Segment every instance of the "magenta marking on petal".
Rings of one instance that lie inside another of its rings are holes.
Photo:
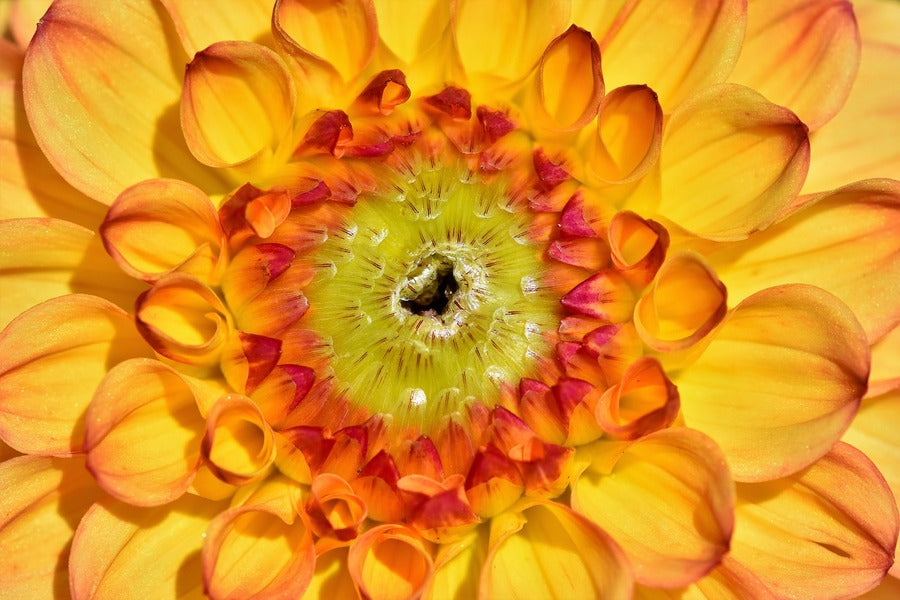
[[[300,403],[308,394],[315,380],[315,373],[312,368],[299,365],[285,364],[280,366],[288,375],[293,381],[295,385],[295,394],[288,408],[288,411],[292,410],[297,407]]]
[[[260,243],[254,247],[262,254],[270,281],[277,278],[289,268],[295,256],[295,252],[290,248],[284,245],[276,243]]]
[[[562,232],[572,236],[581,237],[597,237],[597,234],[588,222],[584,212],[584,199],[581,193],[577,192],[568,201],[562,211],[560,217],[560,228]]]
[[[449,86],[437,94],[424,99],[426,104],[451,117],[456,120],[469,120],[471,117],[471,95],[467,90],[457,87]]]
[[[330,189],[324,181],[319,181],[310,189],[299,193],[292,197],[291,201],[294,208],[324,201],[330,198],[332,194]]]
[[[260,335],[244,332],[238,332],[244,354],[248,362],[248,373],[246,385],[247,393],[256,388],[269,373],[275,368],[281,355],[282,344],[281,340]]]
[[[569,179],[570,175],[562,166],[561,163],[553,162],[541,148],[539,148],[533,152],[533,160],[535,171],[545,190],[549,190]]]

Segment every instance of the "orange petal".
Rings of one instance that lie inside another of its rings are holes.
[[[84,432],[84,415],[95,389],[110,365],[133,356],[146,355],[148,348],[135,336],[132,319],[122,310],[103,299],[85,295],[72,295],[50,300],[31,309],[13,321],[0,335],[0,434],[5,442],[17,450],[32,454],[65,454],[81,451]]]
[[[623,272],[626,277],[639,285],[645,285],[651,281],[664,261],[669,244],[669,235],[665,227],[652,220],[646,220],[631,211],[622,211],[614,215],[609,224],[608,233],[611,260],[616,268]]]
[[[597,135],[584,150],[588,153],[587,168],[589,174],[604,183],[629,183],[644,176],[659,159],[662,135],[663,113],[655,92],[646,85],[628,85],[614,90],[607,95],[600,106],[597,124]]]
[[[432,557],[414,530],[403,525],[387,524],[373,527],[354,541],[348,554],[347,567],[362,597],[376,597],[388,600],[414,598],[420,593],[432,574]]]
[[[191,56],[216,42],[234,40],[262,43],[271,37],[271,2],[259,0],[226,0],[217,2],[214,9],[194,0],[160,0],[171,17],[186,52]]]
[[[204,281],[215,284],[223,264],[223,249],[225,241],[215,208],[207,195],[191,184],[175,180],[150,180],[131,187],[120,194],[108,212],[100,228],[105,247],[126,273],[153,282],[162,275],[175,270],[194,275]]]
[[[292,151],[291,127],[296,99],[296,91],[286,65],[274,51],[254,42],[218,42],[196,54],[186,70],[181,105],[181,122],[185,137],[193,155],[204,164],[219,168],[239,166],[249,169],[264,169],[268,161],[285,159],[280,153]]]
[[[86,422],[85,449],[88,453],[87,466],[104,490],[121,500],[138,506],[153,506],[170,502],[184,493],[192,481],[200,462],[200,446],[204,424],[192,388],[174,370],[154,360],[135,359],[120,364],[113,368],[100,384],[85,417]]]
[[[221,505],[195,496],[187,495],[171,504],[153,508],[135,507],[107,498],[93,505],[81,521],[75,534],[69,562],[71,595],[74,600],[85,600],[103,598],[130,598],[151,590],[156,597],[200,597],[203,591],[200,573],[200,551],[209,522],[222,509]]]
[[[724,81],[732,69],[739,54],[746,21],[746,3],[723,0],[714,0],[698,4],[689,0],[679,0],[674,3],[667,0],[647,0],[639,3],[628,3],[607,35],[600,43],[604,59],[604,76],[610,88],[638,82],[647,84],[659,94],[661,104],[668,110],[704,87]]]
[[[595,413],[597,420],[605,432],[618,439],[635,439],[657,430],[670,426],[678,413],[680,405],[678,391],[668,378],[657,360],[650,357],[644,357],[631,364],[625,372],[621,381],[605,391],[598,401]]]
[[[869,365],[869,352],[865,336],[854,316],[844,304],[823,290],[806,285],[791,285],[767,289],[750,297],[737,306],[718,330],[714,339],[698,360],[675,377],[681,396],[683,414],[687,425],[704,431],[722,447],[737,481],[760,481],[788,475],[807,466],[826,453],[849,424],[865,391]]]
[[[600,52],[598,44],[588,31],[572,25],[568,30],[551,42],[542,55],[538,66],[535,79],[538,113],[537,123],[553,130],[568,131],[580,129],[596,116],[604,93],[604,87],[600,64]]]
[[[284,514],[275,501],[262,504],[250,504],[231,509],[219,515],[210,525],[202,552],[203,574],[206,592],[215,600],[224,599],[292,597],[302,596],[310,581],[315,565],[315,554],[312,537],[304,521],[292,514]]]
[[[0,327],[4,326],[21,313],[46,300],[73,293],[93,294],[107,299],[123,307],[132,308],[136,297],[146,286],[124,276],[102,247],[101,239],[91,231],[73,223],[47,218],[0,220],[0,287],[3,301],[0,305]]]
[[[897,539],[898,517],[896,504],[882,476],[863,453],[846,444],[839,443],[827,455],[807,469],[787,478],[767,483],[738,485],[735,534],[732,545],[732,557],[755,573],[763,583],[779,596],[792,595],[798,590],[811,597],[853,598],[873,588],[881,581],[891,564]]]
[[[900,255],[900,183],[888,180],[871,180],[850,185],[812,200],[809,205],[766,231],[750,237],[746,242],[730,246],[711,256],[735,297],[742,298],[759,289],[786,283],[806,283],[826,289],[845,302],[859,319],[872,344],[900,322]]]
[[[869,380],[868,396],[876,396],[893,389],[900,389],[900,325],[887,333],[884,337],[871,347],[871,370]]]
[[[68,575],[65,567],[68,561],[69,546],[76,525],[84,513],[101,493],[84,467],[84,459],[78,456],[65,459],[23,456],[3,462],[0,466],[0,489],[5,490],[0,497],[0,550],[5,558],[0,564],[0,588],[5,596],[12,598],[66,597],[68,591]]]
[[[313,480],[306,509],[310,519],[311,526],[319,537],[332,536],[344,541],[355,538],[367,515],[365,502],[355,494],[352,487],[341,477],[327,472],[319,475]]]
[[[532,505],[521,513],[505,513],[491,521],[490,551],[482,567],[479,596],[505,598],[547,597],[552,598],[597,598],[622,599],[631,597],[632,585],[631,569],[625,556],[613,539],[593,522],[565,506],[551,502],[541,502]]]
[[[52,164],[68,182],[92,198],[110,205],[122,189],[145,179],[169,177],[190,181],[209,192],[221,190],[222,181],[192,158],[179,131],[176,109],[181,87],[180,76],[171,66],[186,63],[186,57],[178,51],[172,56],[174,35],[163,20],[164,16],[155,4],[147,0],[125,3],[113,3],[101,10],[95,10],[76,0],[63,0],[55,3],[43,18],[27,52],[23,73],[25,104],[30,124],[42,149]]]
[[[670,352],[690,347],[706,336],[720,323],[727,313],[727,293],[725,287],[700,254],[684,252],[671,257],[662,265],[652,285],[634,307],[634,325],[643,342],[659,352]]]
[[[234,485],[243,485],[260,479],[266,475],[274,461],[277,448],[273,433],[259,408],[248,398],[235,394],[231,394],[221,398],[215,403],[207,416],[206,429],[202,450],[204,458],[214,474],[227,483]]]
[[[666,588],[687,585],[713,569],[728,550],[733,527],[734,494],[732,481],[722,454],[714,442],[698,431],[681,428],[673,428],[655,432],[632,443],[611,467],[603,452],[597,451],[594,464],[572,486],[572,506],[603,528],[621,545],[635,569],[635,579],[643,584]]]
[[[748,3],[747,31],[738,61],[730,80],[756,89],[773,102],[791,108],[811,130],[817,129],[837,113],[849,94],[859,63],[860,41],[851,3],[843,0],[824,2],[817,0],[764,0]]]
[[[658,212],[701,237],[721,241],[745,239],[750,233],[769,226],[800,190],[809,162],[809,145],[806,127],[793,113],[770,102],[753,90],[732,84],[710,87],[680,106],[667,123],[661,154],[661,197]]]

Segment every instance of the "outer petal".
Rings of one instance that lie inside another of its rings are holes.
[[[890,567],[897,539],[898,517],[896,504],[882,476],[863,453],[846,444],[838,443],[831,452],[809,468],[785,479],[767,483],[738,486],[737,524],[732,549],[732,558],[750,568],[774,593],[786,598],[813,597],[854,598],[876,586]]]
[[[810,286],[792,285],[768,289],[751,296],[735,308],[702,356],[676,378],[686,424],[710,435],[723,449],[737,481],[760,481],[789,475],[810,464],[826,453],[846,428],[855,413],[865,389],[869,363],[868,345],[864,334],[850,310],[827,292]]]
[[[172,369],[156,361],[145,359],[137,359],[120,364],[112,369],[99,386],[86,414],[87,428],[84,447],[88,453],[87,466],[104,489],[114,496],[133,505],[152,506],[167,503],[185,492],[193,479],[200,462],[200,447],[204,426],[192,388]]]
[[[361,595],[365,597],[376,597],[390,600],[417,597],[431,577],[432,571],[432,557],[414,530],[403,525],[387,524],[374,527],[355,540],[349,551],[347,566]]]
[[[19,451],[34,454],[65,454],[80,451],[83,439],[85,411],[97,385],[111,365],[130,357],[146,354],[147,348],[135,335],[131,318],[122,310],[103,299],[85,295],[71,295],[47,301],[31,309],[12,322],[0,335],[0,434],[6,443]]]
[[[490,550],[482,568],[479,595],[484,598],[523,598],[536,597],[559,598],[598,598],[619,599],[631,597],[633,583],[627,559],[614,540],[590,520],[562,505],[552,502],[536,503],[520,513],[506,513],[492,520]]]
[[[101,493],[85,469],[83,457],[74,457],[65,459],[23,456],[0,463],[0,489],[4,490],[0,498],[0,551],[4,557],[0,564],[0,589],[5,598],[37,598],[64,597],[68,591],[68,574],[65,567],[72,535],[81,516]]]
[[[219,0],[212,6],[201,0],[161,0],[172,19],[186,52],[191,56],[216,42],[230,40],[250,41],[260,43],[271,38],[270,28],[272,7],[272,0]]]
[[[623,548],[634,568],[637,581],[656,587],[675,587],[689,584],[714,568],[728,550],[733,527],[734,494],[732,481],[723,455],[714,442],[699,432],[682,428],[657,431],[631,444],[610,468],[604,442],[593,453],[595,462],[572,486],[572,506],[611,534]]]
[[[700,3],[689,0],[648,0],[629,3],[617,17],[617,21],[601,42],[601,48],[604,58],[604,76],[610,88],[633,83],[645,83],[658,92],[662,106],[669,110],[690,95],[706,86],[724,81],[731,71],[740,51],[746,20],[746,1],[712,0]]]
[[[305,594],[310,598],[328,598],[353,600],[360,598],[347,568],[347,548],[335,548],[317,556],[315,563],[315,571]]]
[[[38,23],[54,0],[11,0],[12,7],[10,11],[10,27],[14,38],[22,48],[27,47],[35,32]]]
[[[141,292],[144,286],[125,277],[107,255],[98,237],[92,232],[78,225],[61,220],[42,218],[31,218],[0,221],[0,287],[3,301],[0,305],[0,326],[4,326],[24,311],[48,299],[76,292],[94,294],[110,300],[123,307],[132,307],[136,296]]]
[[[756,89],[773,102],[790,108],[814,131],[837,113],[849,94],[859,63],[860,41],[851,3],[844,0],[756,0],[748,5],[747,35],[741,50],[741,55],[730,80]]]
[[[463,539],[455,543],[441,545],[435,558],[435,569],[434,576],[423,596],[426,600],[477,598],[479,582],[479,571],[485,560],[488,548],[488,532],[486,528],[476,530]]]
[[[792,112],[769,102],[750,88],[727,84],[708,89],[682,105],[672,116],[666,127],[661,156],[661,197],[659,212],[685,228],[705,238],[721,241],[738,240],[771,224],[800,189],[809,162],[809,145],[806,127]]]
[[[139,600],[147,597],[148,591],[161,598],[201,597],[202,589],[200,570],[200,550],[208,523],[221,509],[221,505],[195,496],[187,495],[172,504],[155,508],[136,508],[111,499],[104,500],[94,505],[83,518],[76,531],[69,562],[71,594],[74,600]]]
[[[161,9],[149,0],[130,2],[105,2],[101,11],[76,0],[62,0],[55,3],[43,18],[26,55],[23,77],[26,109],[35,136],[51,163],[74,187],[108,205],[123,188],[148,178],[170,177],[191,181],[207,191],[217,189],[221,185],[211,173],[193,160],[178,129],[177,110],[181,84],[172,65],[186,62],[180,49],[172,53],[172,33],[167,30]]]
[[[780,223],[740,244],[723,247],[721,252],[710,255],[735,298],[742,298],[759,289],[791,282],[815,285],[832,292],[853,310],[873,343],[900,322],[900,231],[900,181],[872,180],[854,184],[825,195]]]
[[[296,92],[286,65],[275,52],[263,46],[248,42],[219,42],[197,54],[188,66],[185,75],[181,107],[181,122],[188,145],[193,155],[204,164],[219,168],[233,166],[262,167],[280,148],[289,147]]]
[[[450,19],[450,3],[443,0],[435,0],[415,2],[408,2],[404,0],[375,0],[374,4],[378,17],[379,35],[381,43],[393,54],[403,62],[409,64],[424,56],[444,40],[445,32],[449,29]]]

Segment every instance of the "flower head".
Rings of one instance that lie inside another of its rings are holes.
[[[672,592],[712,597],[855,597],[878,587],[894,563],[898,535],[897,350],[900,286],[900,196],[896,89],[877,84],[897,61],[897,7],[882,3],[733,1],[683,2],[292,0],[204,3],[181,0],[19,2],[9,8],[10,40],[2,40],[4,190],[0,272],[6,280],[0,315],[0,483],[0,588],[25,597],[358,597],[621,598]]]

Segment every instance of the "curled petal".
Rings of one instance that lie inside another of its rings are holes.
[[[634,321],[636,329],[644,342],[653,349],[663,352],[679,350],[692,346],[709,333],[720,323],[727,313],[727,293],[725,287],[700,255],[692,253],[682,253],[669,258],[661,267],[651,287],[635,306]]]
[[[359,529],[367,515],[366,504],[360,497],[355,494],[352,487],[341,477],[327,472],[319,475],[313,480],[306,508],[313,531],[320,537],[333,536],[343,541],[355,538]]]
[[[191,0],[160,0],[171,17],[186,52],[191,56],[216,42],[225,40],[260,41],[270,35],[271,5],[266,2],[239,0],[224,0],[217,3],[214,11],[202,3]]]
[[[225,482],[234,485],[243,485],[262,478],[268,471],[274,461],[277,448],[273,433],[259,408],[248,398],[235,394],[222,397],[215,403],[207,416],[204,439],[202,445],[202,454],[212,472]]]
[[[27,52],[23,73],[25,105],[31,127],[46,157],[70,184],[91,197],[110,205],[122,189],[149,178],[168,177],[191,181],[206,191],[222,190],[221,180],[191,157],[178,126],[176,113],[181,84],[171,65],[187,62],[164,19],[165,13],[148,0],[111,4],[95,11],[77,0],[56,1],[41,21]]]
[[[800,589],[811,596],[839,598],[855,598],[876,586],[892,564],[898,529],[897,506],[883,477],[863,453],[844,443],[838,443],[828,454],[808,468],[785,479],[764,483],[738,485],[737,526],[733,540],[732,557],[750,569],[776,594],[786,597]]]
[[[621,381],[607,390],[599,399],[595,412],[597,420],[603,429],[612,436],[619,439],[635,439],[671,425],[678,413],[680,403],[677,389],[666,376],[657,360],[649,357],[645,357],[633,363],[625,372]]]
[[[621,455],[611,461],[602,450],[592,451],[594,464],[573,483],[572,506],[603,528],[621,545],[635,569],[636,580],[642,584],[667,588],[687,585],[713,569],[728,550],[734,524],[734,497],[733,484],[723,455],[714,442],[699,432],[682,428],[672,428],[653,433],[629,445]]]
[[[645,85],[628,85],[614,90],[607,95],[600,106],[597,122],[597,134],[585,149],[587,155],[587,172],[601,182],[622,184],[634,181],[644,176],[659,159],[662,135],[663,113],[655,92]]]
[[[68,454],[82,450],[85,423],[84,415],[95,389],[106,373],[109,366],[130,357],[148,355],[146,345],[135,337],[133,321],[123,310],[100,298],[84,295],[70,295],[50,300],[31,309],[14,320],[0,335],[0,437],[14,449],[32,454]]]
[[[85,437],[85,449],[88,453],[87,466],[102,487],[116,498],[135,505],[152,506],[170,502],[185,492],[193,479],[200,462],[200,443],[204,425],[192,387],[172,369],[156,361],[145,359],[134,359],[120,364],[113,368],[100,384],[86,414],[87,429]]]
[[[643,286],[651,281],[664,261],[669,244],[669,235],[665,227],[652,220],[646,220],[631,211],[624,211],[615,214],[609,224],[608,234],[611,259],[615,267],[624,273],[627,278]]]
[[[75,527],[84,512],[100,495],[100,491],[84,467],[84,459],[78,456],[64,459],[30,456],[21,456],[0,463],[0,489],[5,490],[0,497],[0,550],[5,558],[0,565],[0,589],[11,597],[53,597],[65,595],[68,590],[66,568],[70,541]]]
[[[667,123],[660,159],[661,179],[661,201],[658,209],[661,214],[701,237],[718,241],[732,241],[746,238],[751,233],[771,225],[800,190],[809,164],[809,144],[807,128],[793,113],[770,102],[753,90],[731,83],[706,89],[680,106]]]
[[[551,502],[535,504],[521,513],[507,513],[492,521],[490,550],[481,570],[480,595],[492,598],[546,597],[551,598],[599,598],[622,599],[631,597],[633,583],[630,566],[623,552],[611,537],[587,518],[565,506]]]
[[[850,92],[859,65],[860,41],[851,3],[843,0],[834,0],[826,2],[806,0],[765,0],[748,3],[747,31],[740,58],[729,80],[754,88],[776,103],[790,108],[814,131],[838,112]]]
[[[395,107],[407,101],[410,96],[410,90],[406,83],[406,78],[403,72],[398,69],[382,71],[373,78],[356,99],[356,105],[367,112],[384,115],[389,115]]]
[[[162,275],[175,270],[195,275],[205,281],[216,283],[225,242],[215,209],[207,195],[193,185],[176,180],[150,180],[131,187],[118,196],[99,228],[106,249],[126,273],[153,282]]]
[[[865,391],[869,365],[869,351],[865,335],[852,313],[844,304],[823,290],[809,286],[793,285],[767,289],[748,298],[734,309],[699,359],[675,379],[681,394],[682,409],[687,425],[703,430],[723,448],[736,481],[760,481],[788,475],[807,466],[825,454],[848,426]],[[798,373],[815,374],[811,377],[797,377]]]
[[[204,164],[218,168],[245,165],[255,159],[264,160],[271,159],[279,149],[291,147],[290,131],[296,100],[296,91],[286,66],[274,51],[255,43],[234,41],[216,43],[195,55],[186,70],[181,105],[181,122],[185,137],[194,156]]]
[[[378,597],[387,600],[411,598],[418,596],[432,575],[433,562],[431,556],[414,530],[406,526],[389,524],[373,527],[354,541],[350,549],[347,561],[347,567],[360,593],[365,597]]]
[[[302,596],[312,577],[315,566],[315,553],[312,536],[304,520],[283,512],[281,502],[274,500],[261,504],[246,504],[223,512],[213,520],[207,531],[202,553],[202,565],[205,591],[214,599],[254,599]]]
[[[88,600],[100,598],[131,598],[137,590],[151,590],[164,597],[179,597],[202,594],[202,582],[200,578],[200,550],[209,521],[221,510],[222,505],[190,494],[170,504],[153,508],[135,507],[107,498],[93,505],[79,523],[72,545],[69,562],[71,596],[75,600]]]

